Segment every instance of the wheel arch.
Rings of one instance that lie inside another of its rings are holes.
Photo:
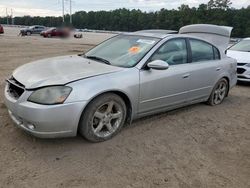
[[[87,108],[93,100],[100,96],[105,94],[112,93],[117,95],[122,98],[122,99],[125,103],[127,110],[126,120],[126,124],[130,124],[132,120],[133,109],[132,105],[131,100],[125,92],[118,90],[110,90],[106,91],[99,93],[95,95],[91,98],[83,109],[81,113],[81,115],[79,119],[78,126],[77,130],[79,127],[79,126],[81,119],[82,115],[83,115]]]
[[[222,78],[226,79],[228,83],[228,86],[226,96],[227,97],[229,93],[230,87],[230,81],[229,77],[225,76],[221,78],[224,79]]]
[[[132,104],[130,99],[127,94],[123,93],[125,92],[117,91],[113,91],[110,93],[114,93],[119,96],[123,99],[126,105],[127,111],[126,123],[130,123],[132,119]]]

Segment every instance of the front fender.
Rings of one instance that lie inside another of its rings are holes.
[[[70,103],[84,101],[88,103],[96,97],[103,93],[110,92],[120,92],[127,96],[131,103],[132,117],[136,116],[138,108],[139,92],[139,70],[136,68],[128,68],[123,71],[92,77],[76,81],[67,85],[73,88],[73,89],[70,95],[64,103]],[[84,106],[83,109],[84,111]]]

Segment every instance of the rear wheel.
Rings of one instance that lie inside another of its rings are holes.
[[[79,126],[79,130],[80,134],[88,140],[94,142],[99,142],[107,140],[114,136],[120,131],[124,124],[126,116],[126,106],[122,98],[115,94],[109,93],[108,94],[104,94],[96,98],[88,105],[86,109],[83,113],[80,122]]]
[[[208,104],[213,106],[216,105],[221,104],[227,95],[228,90],[229,86],[228,81],[224,78],[223,78],[217,82],[212,92],[208,101]]]

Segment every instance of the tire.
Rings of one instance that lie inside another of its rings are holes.
[[[31,34],[31,32],[29,31],[25,33],[27,34],[25,35],[30,36]]]
[[[111,93],[107,93],[99,96],[94,99],[88,104],[81,117],[78,130],[81,135],[88,140],[92,142],[100,142],[105,141],[110,139],[118,133],[122,128],[125,122],[127,112],[125,103],[122,98],[115,94]]]
[[[213,89],[213,90],[207,102],[207,104],[211,105],[212,106],[218,105],[222,103],[226,96],[227,96],[229,88],[229,84],[227,80],[224,78],[223,78],[218,81]]]

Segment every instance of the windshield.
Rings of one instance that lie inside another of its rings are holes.
[[[240,51],[246,52],[250,52],[250,40],[243,40],[241,41],[230,48],[229,50]]]
[[[151,37],[136,36],[126,35],[119,35],[117,36],[112,38],[104,42],[92,49],[88,52],[85,55],[86,58],[90,57],[98,59],[106,60],[110,64],[115,66],[126,67],[132,67],[136,65],[144,56],[160,39]]]

